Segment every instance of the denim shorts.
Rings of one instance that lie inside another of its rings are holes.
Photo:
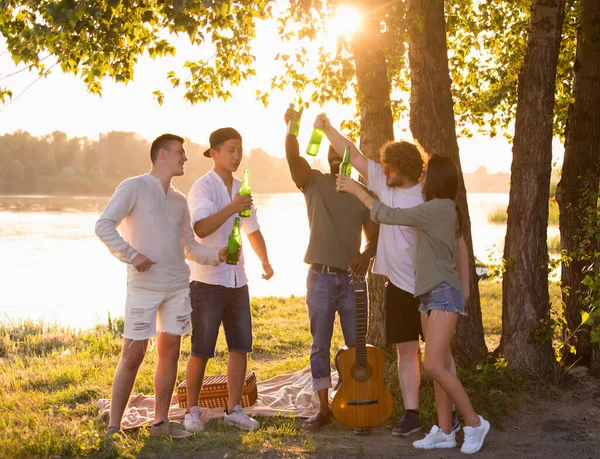
[[[192,341],[191,354],[208,359],[214,357],[216,344],[221,323],[223,324],[228,351],[248,353],[252,352],[252,327],[249,292],[247,285],[237,288],[232,288],[193,281],[190,285],[190,291],[192,310]]]
[[[423,295],[419,296],[420,303],[419,311],[424,314],[429,315],[432,310],[439,310],[447,312],[455,312],[461,315],[466,315],[464,297],[463,293],[445,282],[439,284],[431,290]]]

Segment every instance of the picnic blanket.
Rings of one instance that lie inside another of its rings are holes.
[[[279,415],[306,418],[316,413],[319,406],[319,400],[317,394],[312,388],[312,381],[310,367],[306,367],[301,370],[293,373],[276,376],[268,380],[257,382],[258,397],[256,403],[252,406],[243,409],[248,415],[272,416]],[[140,427],[151,422],[154,417],[154,395],[137,394],[131,397],[123,418],[122,426],[124,430]],[[182,421],[185,415],[185,408],[180,408],[178,404],[177,395],[173,394],[169,414],[170,421]],[[224,413],[223,408],[202,408],[202,416],[203,422],[222,417]],[[108,420],[110,409],[110,399],[98,399],[98,405],[101,418]],[[334,388],[337,383],[338,376],[337,372],[332,372],[332,380]]]

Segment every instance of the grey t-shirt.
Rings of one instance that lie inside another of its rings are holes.
[[[320,171],[311,168],[311,175],[302,189],[306,202],[310,233],[309,242],[304,261],[309,264],[318,263],[341,269],[347,269],[351,260],[360,253],[362,226],[370,221],[368,209],[353,195],[336,191],[336,177],[328,173],[324,174]]]
[[[417,236],[415,262],[415,296],[423,295],[442,282],[446,282],[461,292],[462,287],[459,281],[456,269],[456,257],[458,245],[456,232],[457,216],[454,201],[449,199],[432,199],[414,207],[403,209],[389,207],[379,201],[375,201],[371,210],[371,217],[376,222],[381,224],[410,226],[417,229]]]

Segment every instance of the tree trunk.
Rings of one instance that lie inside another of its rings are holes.
[[[360,112],[360,149],[368,158],[379,162],[379,150],[388,141],[393,140],[393,121],[390,102],[390,87],[387,75],[385,55],[381,44],[382,38],[379,26],[379,20],[374,13],[363,16],[363,25],[353,41],[353,51],[357,80],[357,93]],[[379,346],[385,345],[384,322],[384,290],[385,276],[374,274],[370,272],[368,281],[369,301],[369,325],[367,338],[369,343]]]
[[[577,44],[573,90],[573,102],[570,106],[565,136],[565,151],[561,178],[557,191],[560,213],[561,248],[569,253],[586,251],[585,240],[594,240],[594,236],[587,236],[600,229],[584,227],[593,223],[593,219],[586,219],[586,209],[597,207],[600,172],[600,37],[594,37],[594,32],[600,23],[600,3],[596,0],[581,0],[580,21],[580,31]],[[563,293],[563,298],[568,329],[573,334],[581,324],[582,296],[584,287],[581,282],[585,276],[584,267],[590,263],[582,260],[580,255],[574,253],[572,262],[561,266],[562,287],[567,289],[567,294]],[[593,351],[588,327],[584,326],[568,339],[570,344],[574,343],[577,353],[568,359],[582,365],[590,365],[592,361]]]
[[[509,203],[504,255],[506,269],[503,281],[503,328],[500,347],[510,366],[526,375],[545,379],[553,373],[554,364],[552,341],[553,327],[550,318],[550,304],[548,286],[548,255],[547,240],[548,208],[552,153],[552,134],[555,82],[562,25],[564,17],[564,0],[532,0],[525,59],[519,77]]]
[[[460,181],[457,202],[463,217],[463,234],[468,248],[470,279],[470,298],[467,306],[468,316],[459,320],[453,348],[456,360],[463,366],[470,366],[484,357],[488,353],[484,338],[480,304],[480,298],[473,250],[470,219],[456,136],[454,114],[448,63],[443,0],[410,0],[409,5],[409,23],[411,24],[409,50],[411,74],[410,127],[414,138],[427,153],[452,157],[459,169]]]

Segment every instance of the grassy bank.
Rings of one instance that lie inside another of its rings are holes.
[[[300,427],[301,420],[282,418],[262,418],[262,429],[253,433],[243,433],[216,421],[210,423],[205,434],[190,441],[175,443],[165,440],[150,438],[147,428],[132,432],[120,445],[112,446],[101,440],[107,424],[97,419],[98,411],[96,400],[110,396],[110,385],[119,356],[121,343],[119,320],[112,320],[110,324],[98,326],[94,330],[81,331],[29,322],[0,325],[0,429],[3,433],[0,443],[0,457],[71,457],[75,456],[114,457],[163,457],[167,455],[205,457],[231,455],[254,456],[268,452],[275,456],[304,456],[315,452],[330,457],[344,456],[339,450],[340,434],[347,430],[335,422],[325,429],[328,435],[305,432]],[[259,380],[301,369],[309,364],[310,336],[304,298],[255,298],[252,303],[255,346],[248,367],[255,372]],[[475,408],[499,427],[503,416],[510,410],[524,383],[511,374],[502,363],[482,364],[472,371],[460,371],[460,376],[472,398]],[[494,346],[499,340],[501,313],[501,283],[484,280],[481,285],[484,325],[489,345]],[[388,425],[392,426],[403,412],[395,364],[395,354],[387,349],[385,379],[395,397],[395,412]],[[152,381],[157,352],[151,348],[139,374],[134,391],[152,394]],[[424,428],[435,422],[431,380],[424,375],[421,405]],[[224,373],[226,365],[225,339],[221,333],[216,357],[209,362],[208,374]],[[190,338],[184,337],[178,381],[183,380],[186,360],[189,354]],[[336,325],[332,348],[332,357],[343,344],[340,328]],[[360,438],[345,439],[361,448]]]
[[[498,208],[488,214],[488,219],[489,223],[498,224],[507,224],[507,208]],[[549,209],[548,224],[552,226],[558,226],[559,222],[559,207],[557,202],[554,198],[549,201]]]

